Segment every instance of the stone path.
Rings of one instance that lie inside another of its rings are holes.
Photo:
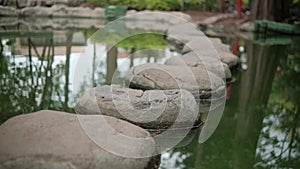
[[[176,128],[193,127],[194,124],[199,124],[200,122],[197,104],[193,96],[188,91],[182,90],[149,90],[145,91],[126,88],[123,88],[119,86],[104,86],[91,89],[84,94],[76,106],[75,109],[78,114],[100,114],[114,117],[125,120],[147,129],[159,129]],[[181,117],[177,119],[178,115]]]
[[[211,125],[207,123],[220,120],[223,106],[226,92],[226,81],[232,77],[230,70],[238,65],[239,60],[235,55],[231,54],[228,46],[222,43],[219,39],[209,38],[186,20],[182,21],[176,20],[170,20],[170,24],[158,28],[166,32],[165,39],[168,45],[184,55],[170,58],[163,64],[145,64],[132,67],[124,79],[127,87],[113,86],[106,86],[94,88],[85,93],[76,106],[77,115],[47,110],[13,117],[0,126],[0,168],[63,168],[67,169],[92,168],[155,168],[159,167],[150,156],[162,151],[158,146],[171,142],[176,138],[183,139],[186,134],[185,130],[189,131],[193,127],[200,123],[200,112],[214,110],[218,113],[209,114],[204,127],[205,131],[200,136],[204,135],[209,137],[217,126],[218,122]],[[107,149],[97,146],[86,134],[101,142],[116,137],[121,134],[133,138],[144,138],[136,144],[132,142],[121,142],[117,139],[109,140],[108,147],[116,151],[120,150],[128,156],[122,157],[110,153]],[[181,131],[174,132],[161,139],[153,139],[145,129],[168,129],[170,128],[188,128]],[[136,23],[142,23],[146,14],[141,18],[136,18]],[[113,132],[107,128],[106,122],[115,130]],[[85,130],[83,123],[88,124],[89,131]],[[130,158],[134,155],[143,158]],[[106,121],[98,122],[99,118]],[[202,104],[203,100],[206,104]]]

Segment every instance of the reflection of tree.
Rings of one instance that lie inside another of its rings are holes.
[[[271,0],[263,0],[265,1],[259,0],[253,0],[252,7],[253,19],[261,20],[264,19],[270,20],[281,21],[287,18],[289,14],[290,1],[288,0],[275,0],[277,1]]]
[[[131,48],[130,55],[130,68],[134,66],[135,53],[136,49],[137,48]]]
[[[261,148],[265,148],[265,145],[257,146],[257,144],[261,138],[262,127],[264,127],[263,119],[266,118],[264,114],[268,104],[273,97],[269,99],[274,79],[275,73],[279,64],[280,59],[284,60],[285,47],[281,46],[261,46],[247,42],[246,50],[248,55],[248,70],[241,73],[241,76],[237,82],[233,85],[231,98],[226,104],[224,114],[220,123],[217,129],[211,138],[203,144],[194,143],[187,148],[193,147],[196,150],[191,150],[188,152],[192,155],[182,162],[191,168],[224,168],[233,169],[231,168],[243,169],[261,167],[257,164],[262,163],[266,164],[266,161],[264,161],[258,157],[257,153]],[[281,125],[287,125],[295,130],[291,129],[289,133],[290,138],[294,138],[295,141],[289,142],[295,150],[295,146],[299,147],[299,135],[296,131],[299,130],[298,118],[294,112],[293,116],[289,115],[290,121],[286,120],[282,117],[278,117]],[[298,79],[296,75],[291,75],[290,78]],[[299,148],[297,150],[291,151],[291,153],[300,152]],[[194,163],[189,162],[188,159],[195,159]],[[184,150],[178,150],[184,154],[188,154]],[[276,89],[277,92],[282,93],[282,89]],[[286,88],[287,84],[285,82],[282,86]],[[274,168],[280,165],[277,162]],[[290,158],[291,160],[295,160],[295,158]],[[270,145],[274,145],[274,143],[270,143]],[[269,161],[274,160],[270,158]]]
[[[0,52],[2,56],[4,45],[3,47],[2,40],[0,37]]]
[[[71,48],[72,46],[73,32],[69,31],[71,32],[67,32],[66,49],[66,55],[65,72],[65,79],[64,96],[65,100],[64,101],[64,110],[66,111],[68,110],[69,94],[69,82],[70,66],[69,68],[70,64]]]
[[[63,91],[60,89],[63,82],[62,76],[67,75],[65,81],[67,85],[68,83],[69,72],[65,71],[65,64],[61,63],[54,67],[54,44],[52,38],[41,37],[44,41],[44,48],[40,54],[37,53],[36,46],[31,38],[27,38],[29,56],[27,57],[25,63],[17,60],[24,57],[5,56],[1,53],[0,57],[1,61],[0,84],[0,90],[1,88],[0,97],[1,103],[0,110],[1,114],[0,123],[15,115],[37,111],[43,109],[63,110],[68,111],[72,111],[68,106],[67,108],[65,102],[69,99],[65,97],[66,100],[61,100]],[[37,56],[39,57],[34,57],[33,55]]]
[[[53,73],[52,67],[54,60],[54,50],[53,39],[49,39],[47,42],[49,43],[48,51],[46,56],[47,58],[48,63],[47,64],[45,70],[46,73],[49,74],[45,79],[44,89],[42,94],[40,106],[40,109],[48,109],[49,107],[48,103],[51,101],[51,92],[53,85],[52,81]],[[39,71],[39,77],[37,78],[41,78],[42,74],[42,69],[45,57],[44,52],[43,52],[42,56],[41,65]],[[42,50],[45,51],[47,50]],[[52,50],[52,54],[51,52]]]
[[[117,68],[117,64],[118,50],[116,46],[112,45],[107,45],[106,49],[107,53],[106,62],[107,67],[106,68],[107,72],[106,70],[106,84],[110,85],[111,84],[114,77],[114,74]]]
[[[272,83],[280,58],[283,54],[284,48],[280,46],[262,46],[253,44],[249,42],[246,49],[248,52],[248,68],[246,72],[242,74],[241,78],[241,82],[239,92],[240,94],[238,104],[237,125],[235,137],[236,142],[235,155],[235,168],[253,168],[257,143],[259,136],[260,131],[262,127],[262,122],[264,115],[260,108],[265,107],[268,101],[271,90]]]
[[[298,80],[300,77],[300,73],[299,69],[300,65],[300,59],[291,55],[287,58],[281,60],[280,65],[282,70],[278,76],[274,81],[272,91],[272,96],[269,102],[269,105],[265,112],[266,113],[266,117],[263,125],[264,129],[261,133],[260,143],[258,145],[258,151],[257,164],[260,168],[262,165],[272,168],[297,168],[300,164],[300,134],[299,130],[300,124],[299,122],[300,118],[299,102],[300,96],[300,85]],[[270,135],[270,131],[281,133],[282,138]],[[264,148],[269,145],[273,146],[272,147],[271,151]],[[277,119],[275,121],[271,119]]]

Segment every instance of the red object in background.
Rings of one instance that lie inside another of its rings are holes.
[[[242,4],[242,0],[237,0],[237,12],[239,19],[241,16]]]
[[[226,100],[229,100],[231,96],[232,90],[232,86],[234,85],[230,84],[227,89],[226,96]]]
[[[235,37],[232,48],[232,52],[234,55],[238,55],[239,47],[239,38],[237,37]],[[227,89],[226,96],[226,100],[229,100],[231,96],[232,88],[233,84],[230,84]]]
[[[239,45],[239,38],[237,37],[235,37],[232,49],[232,53],[235,55],[239,54],[238,53]]]

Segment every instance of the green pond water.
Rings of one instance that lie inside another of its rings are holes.
[[[238,44],[237,52],[242,61],[241,68],[235,72],[236,82],[228,86],[226,106],[220,124],[212,136],[203,144],[198,143],[199,129],[182,147],[174,148],[161,154],[160,169],[221,169],[282,168],[300,168],[300,111],[299,107],[300,99],[300,46],[299,39],[288,37],[272,39],[265,38],[256,41],[233,37],[226,37],[221,40],[234,48],[233,43]],[[96,30],[59,30],[55,31],[33,33],[27,32],[1,33],[0,72],[0,113],[0,119],[1,123],[13,116],[45,109],[74,112],[74,105],[86,90],[91,87],[114,83],[121,83],[128,69],[133,66],[148,62],[155,63],[163,63],[168,58],[178,54],[169,50],[163,40],[163,36],[158,34],[149,34],[136,36],[122,42],[115,46],[111,44],[111,39],[102,39],[94,40],[89,38]],[[105,54],[107,49],[111,49],[107,58]]]

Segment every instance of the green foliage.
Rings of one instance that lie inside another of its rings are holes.
[[[87,0],[85,1],[95,5],[96,6],[101,6],[104,7],[107,3],[108,5],[108,0]]]
[[[149,33],[145,34],[141,34],[134,36],[132,36],[122,41],[118,44],[116,45],[119,47],[126,48],[130,48],[147,49],[161,49],[166,48],[166,45],[163,40],[163,36],[159,34]]]
[[[217,9],[217,5],[215,0],[205,0],[206,8],[206,10],[211,11],[215,11]]]
[[[147,0],[145,1],[146,3],[146,9],[153,10],[167,10],[167,11],[171,9],[166,1],[156,0]]]
[[[143,10],[147,9],[150,10],[176,10],[180,9],[180,0],[146,0],[142,1],[138,0],[87,0],[87,2],[89,2],[97,6],[99,6],[103,7],[106,5],[122,5],[126,6],[130,9]]]
[[[165,49],[166,45],[163,38],[163,35],[155,33],[146,33],[142,32],[139,34],[138,32],[140,31],[136,30],[134,31],[136,32],[134,36],[129,36],[129,37],[125,39],[126,36],[120,34],[120,30],[117,34],[117,32],[110,32],[100,31],[96,32],[92,31],[86,34],[90,37],[93,43],[94,42],[108,44],[116,44],[118,48],[119,47],[123,48],[148,49]],[[131,34],[133,33],[124,32],[124,34]],[[106,35],[109,34],[109,36]]]
[[[211,11],[215,11],[217,9],[216,0],[186,0],[184,6],[185,10],[190,10],[188,9],[194,10],[198,10]]]
[[[91,3],[97,6],[103,7],[106,5],[122,5],[126,6],[130,9],[141,10],[161,10],[166,11],[175,10],[179,10],[183,8],[182,4],[183,5],[185,10],[192,9],[196,9],[215,10],[216,8],[216,4],[215,0],[183,0],[185,1],[179,0],[142,0],[144,1],[138,0],[87,0],[85,1]]]
[[[136,9],[137,10],[141,10],[146,9],[146,4],[143,0],[142,4],[140,0],[125,0],[120,2],[123,2],[123,5],[128,6],[128,8]]]
[[[290,0],[290,10],[289,8],[290,12],[290,15],[296,17],[298,17],[299,19],[300,15],[300,9],[299,11],[300,5],[300,0]]]

